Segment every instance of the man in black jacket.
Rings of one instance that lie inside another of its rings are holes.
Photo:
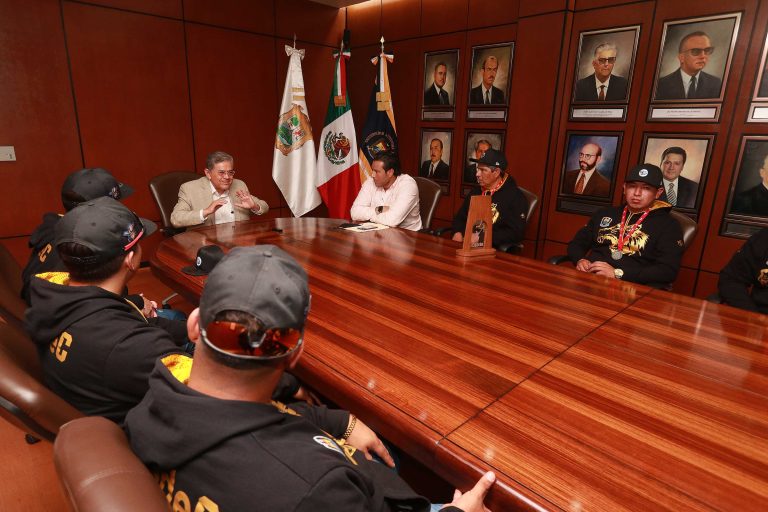
[[[768,228],[763,228],[752,236],[733,256],[729,263],[721,270],[718,283],[719,294],[724,303],[741,309],[768,314]]]
[[[700,30],[688,34],[680,40],[678,52],[679,68],[666,76],[659,78],[655,96],[655,100],[715,99],[719,98],[722,86],[721,79],[703,71],[709,61],[709,57],[715,50],[708,35]]]
[[[170,502],[187,502],[190,510],[238,510],[363,512],[368,511],[430,511],[430,505],[390,469],[393,461],[378,437],[354,416],[345,412],[283,404],[270,400],[275,385],[285,369],[297,363],[303,349],[303,330],[309,310],[310,296],[306,273],[292,257],[273,245],[234,248],[209,275],[200,300],[200,308],[190,315],[188,325],[189,337],[199,343],[193,364],[179,364],[178,358],[166,358],[158,363],[151,377],[150,390],[142,403],[129,413],[124,425],[133,450],[157,477]],[[455,496],[453,503],[442,510],[482,511],[482,500],[496,477],[490,472],[470,492]],[[381,458],[382,462],[372,461],[372,454]]]
[[[678,222],[670,216],[671,205],[657,199],[662,195],[662,170],[658,167],[648,163],[635,166],[627,174],[623,188],[626,205],[599,209],[568,245],[568,256],[578,270],[656,287],[666,287],[674,281],[679,270],[683,249],[682,231]]]
[[[491,195],[492,223],[492,239],[494,248],[522,241],[526,225],[525,217],[528,206],[527,200],[515,183],[514,178],[506,172],[507,162],[505,155],[501,152],[494,149],[487,149],[480,158],[474,158],[469,161],[477,164],[476,175],[479,186],[473,188],[454,217],[452,225],[453,240],[461,242],[463,240],[471,196],[480,195]]]

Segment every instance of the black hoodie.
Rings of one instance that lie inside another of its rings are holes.
[[[158,363],[150,378],[150,389],[142,402],[127,415],[125,428],[134,452],[156,475],[171,504],[181,499],[193,511],[197,505],[206,505],[206,510],[235,511],[239,510],[297,512],[429,511],[429,500],[418,495],[393,471],[383,464],[366,460],[362,453],[336,439],[345,431],[348,418],[347,413],[294,403],[289,408],[278,402],[262,403],[218,399],[200,393],[183,384],[190,364],[178,364],[183,357],[171,356]]]
[[[602,261],[623,270],[622,280],[659,287],[663,287],[672,283],[678,275],[683,249],[682,231],[678,222],[670,216],[671,204],[657,200],[650,206],[650,213],[631,235],[629,242],[623,246],[622,259],[613,260],[610,253],[617,250],[617,244],[620,232],[623,206],[604,208],[596,212],[568,245],[568,257],[575,264],[584,257],[591,262]],[[628,226],[624,234],[625,238],[642,214],[628,214],[626,221]]]
[[[147,390],[148,377],[157,359],[164,355],[183,350],[166,330],[150,324],[135,305],[120,296],[96,286],[67,286],[68,274],[61,272],[42,273],[31,281],[32,306],[26,312],[25,327],[39,350],[46,385],[84,414],[103,416],[120,423],[128,410],[139,402]]]
[[[25,267],[22,272],[22,283],[21,297],[29,306],[30,302],[30,293],[29,288],[32,277],[38,273],[65,270],[65,268],[59,257],[54,244],[55,235],[54,231],[57,223],[62,216],[55,213],[50,212],[43,215],[43,221],[30,236],[28,244],[32,252]]]

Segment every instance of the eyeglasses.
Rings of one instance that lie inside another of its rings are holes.
[[[271,328],[265,329],[260,323],[257,332],[250,331],[245,325],[230,321],[214,321],[201,330],[201,337],[208,346],[219,352],[236,358],[247,359],[273,359],[282,357],[293,351],[302,343],[303,333],[302,329],[288,328]]]
[[[715,47],[708,47],[704,48],[693,48],[681,51],[681,53],[688,53],[695,57],[699,56],[703,53],[707,55],[711,55],[714,51]]]
[[[598,64],[604,65],[608,63],[613,64],[615,63],[616,59],[616,57],[610,57],[608,58],[599,58],[595,59],[600,63]]]
[[[227,171],[219,170],[221,171],[216,171],[216,175],[217,174],[221,177],[227,176],[232,177],[234,177],[236,171],[234,170]]]
[[[580,159],[584,159],[588,160],[593,158],[597,155],[593,154],[591,154],[579,153],[578,156]]]

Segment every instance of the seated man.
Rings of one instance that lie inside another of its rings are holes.
[[[353,221],[369,221],[393,227],[397,227],[417,231],[422,228],[419,206],[419,198],[418,187],[414,179],[410,175],[402,174],[398,157],[394,153],[386,152],[378,155],[371,164],[373,172],[372,177],[364,182],[351,208],[350,214]]]
[[[514,179],[506,172],[507,162],[505,155],[500,151],[490,148],[484,152],[480,158],[471,158],[470,162],[476,163],[476,177],[478,184],[465,198],[462,205],[455,215],[452,225],[453,240],[462,242],[463,240],[471,196],[482,195],[491,195],[493,248],[522,241],[526,225],[525,217],[528,206],[527,200],[518,187]]]
[[[368,511],[429,511],[431,506],[388,467],[394,465],[387,451],[375,434],[351,414],[302,404],[287,406],[269,399],[275,384],[284,370],[296,364],[303,350],[303,329],[311,306],[307,274],[291,256],[275,246],[235,247],[208,276],[198,308],[188,317],[189,337],[199,343],[193,364],[169,357],[157,362],[146,398],[127,415],[125,428],[133,450],[157,477],[170,502],[183,499],[189,510],[238,510],[363,512]],[[496,477],[488,472],[473,490],[455,497],[455,501],[443,510],[483,510],[482,500]],[[372,455],[380,456],[384,463],[372,461]]]
[[[768,314],[768,228],[763,228],[752,236],[733,256],[730,261],[720,272],[718,284],[718,288],[721,299],[726,304],[746,310]]]
[[[111,197],[118,200],[130,196],[134,190],[130,187],[117,181],[107,170],[101,168],[79,169],[68,175],[62,186],[61,199],[66,213],[82,202],[100,197]],[[50,212],[43,215],[43,221],[30,236],[29,245],[32,252],[26,266],[22,272],[23,287],[21,293],[21,297],[29,306],[29,283],[33,276],[42,272],[65,270],[54,245],[54,228],[63,215],[56,213]]]
[[[578,270],[656,287],[666,287],[674,281],[678,273],[683,250],[682,231],[678,222],[670,216],[671,204],[657,200],[664,191],[662,184],[662,170],[653,164],[639,164],[628,171],[623,188],[626,205],[599,209],[568,245],[568,256]]]
[[[150,324],[138,308],[122,296],[123,289],[139,267],[142,253],[139,240],[156,230],[154,223],[138,217],[126,207],[112,198],[103,197],[85,202],[62,217],[55,227],[55,244],[61,259],[69,272],[51,272],[39,274],[30,282],[32,305],[26,312],[26,328],[39,350],[46,386],[87,415],[100,415],[120,423],[129,409],[141,400],[147,389],[147,379],[156,358],[166,354],[182,351],[186,332],[174,337],[168,330]]]
[[[248,220],[251,214],[264,215],[269,209],[267,203],[250,194],[247,187],[243,181],[235,179],[234,161],[232,156],[221,151],[217,151],[208,155],[206,163],[205,176],[193,181],[182,184],[179,191],[178,200],[171,215],[171,223],[176,227],[184,227],[203,224],[210,225],[237,221]]]

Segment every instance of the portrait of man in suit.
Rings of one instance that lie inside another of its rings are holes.
[[[511,70],[512,44],[489,47],[479,47],[473,48],[473,60],[470,84],[470,90],[469,105],[506,105],[508,100],[506,96],[510,80]]]
[[[616,135],[569,133],[567,138],[566,151],[562,169],[559,192],[560,196],[567,196],[569,201],[579,201],[582,199],[589,203],[602,202],[607,203],[611,201],[618,148],[620,137]]]
[[[768,36],[767,34],[763,50],[763,59],[758,86],[755,96],[759,98],[768,98]]]
[[[449,51],[431,52],[425,53],[424,74],[423,106],[437,109],[444,108],[452,108],[455,103],[455,83],[458,61],[458,49]]]
[[[423,162],[420,168],[419,176],[437,180],[448,180],[449,176],[449,165],[442,159],[443,151],[443,142],[438,138],[434,138],[430,141],[429,150],[429,158]]]
[[[739,167],[739,172],[735,189],[735,195],[732,202],[731,213],[746,215],[763,216],[768,217],[768,141],[762,140],[746,140],[744,149]]]
[[[450,178],[450,162],[452,131],[423,130],[421,137],[421,162],[418,174],[420,176],[439,181],[448,181]]]
[[[698,18],[695,22],[669,22],[665,24],[654,98],[655,101],[683,101],[687,100],[706,101],[718,100],[722,97],[724,81],[735,41],[733,35],[741,15],[738,13],[723,17]]]
[[[618,50],[616,44],[605,42],[595,48],[592,64],[594,73],[577,81],[575,91],[575,101],[622,101],[626,99],[628,82],[625,77],[613,74],[614,67],[618,57]]]
[[[662,182],[663,192],[659,199],[669,203],[675,208],[690,209],[696,208],[697,201],[705,175],[704,171],[707,158],[709,140],[704,138],[671,138],[646,136],[645,143],[644,161],[658,164],[662,171]]]
[[[685,177],[681,176],[683,170],[687,159],[687,153],[682,147],[673,146],[665,149],[662,155],[660,165],[663,175],[663,183],[664,191],[659,200],[665,201],[676,207],[683,208],[694,208],[695,204],[698,187],[698,183]]]

